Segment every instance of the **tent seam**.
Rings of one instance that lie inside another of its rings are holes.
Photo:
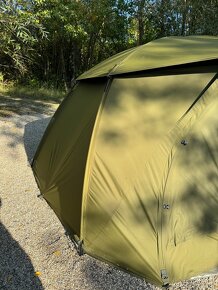
[[[101,116],[103,111],[105,102],[112,82],[112,78],[110,77],[109,76],[104,90],[96,117],[96,118],[91,138],[88,152],[87,156],[87,160],[85,168],[84,180],[83,187],[82,195],[81,212],[81,227],[80,231],[81,239],[82,241],[84,238],[84,226],[85,228],[83,216],[86,210],[87,200],[87,194],[89,190],[90,176],[90,174],[92,166],[93,159],[94,153],[93,155],[94,150],[94,146],[99,125]]]
[[[141,50],[145,46],[150,44],[150,42],[146,43],[137,47],[129,54],[121,61],[120,62],[120,63],[114,66],[108,74],[107,76],[116,75],[116,69],[120,67],[121,64],[125,61],[137,51]]]

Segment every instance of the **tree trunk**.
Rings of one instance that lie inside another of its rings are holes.
[[[143,44],[144,30],[144,24],[143,13],[145,4],[145,0],[140,0],[138,3],[138,13],[137,17],[138,23],[138,42],[137,40],[138,45],[139,45]]]
[[[184,6],[182,14],[182,24],[181,31],[181,35],[184,36],[186,35],[186,28],[187,22],[188,6],[188,1],[186,0],[184,0]]]
[[[62,43],[61,42],[60,48],[60,52],[61,68],[61,73],[64,86],[66,93],[68,90],[67,81],[66,68],[64,56],[63,47]]]

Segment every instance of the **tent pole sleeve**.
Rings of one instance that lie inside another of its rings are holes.
[[[82,199],[81,210],[81,227],[80,231],[81,235],[81,240],[84,240],[84,214],[86,210],[86,206],[87,196],[89,188],[90,173],[91,171],[94,153],[95,142],[100,120],[104,107],[107,96],[113,79],[110,75],[108,77],[102,97],[99,107],[94,126],[90,143],[87,160],[86,164],[84,180],[83,189]]]

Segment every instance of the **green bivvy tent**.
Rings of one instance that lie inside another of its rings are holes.
[[[101,63],[79,77],[71,94],[64,100],[51,120],[37,151],[32,165],[36,179],[42,194],[73,238],[84,252],[136,274],[157,285],[164,285],[202,274],[216,272],[218,265],[218,79],[218,38],[202,36],[192,37],[166,37],[120,53]]]

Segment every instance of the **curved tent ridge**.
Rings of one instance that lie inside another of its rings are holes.
[[[129,49],[114,55],[115,56],[110,57],[107,59],[98,64],[89,70],[85,72],[76,79],[78,80],[91,78],[100,77],[104,77],[111,73],[114,68],[118,65],[127,57],[128,57],[131,52],[137,49],[137,47],[136,47]]]
[[[132,48],[115,55],[95,66],[77,78],[79,80],[93,78],[104,77],[111,75],[115,75],[143,71],[160,68],[197,62],[218,59],[218,37],[208,36],[189,36],[187,37],[166,37],[152,41],[138,47]]]

